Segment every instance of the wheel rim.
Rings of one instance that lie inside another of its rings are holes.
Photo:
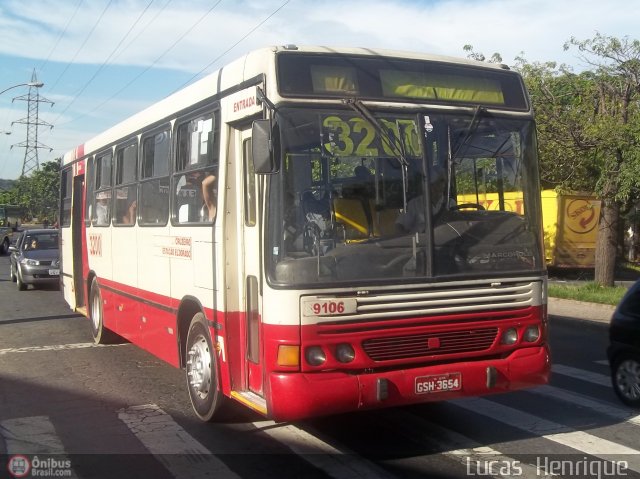
[[[101,321],[101,315],[102,311],[101,306],[101,301],[99,292],[96,292],[93,296],[91,304],[91,319],[93,328],[95,332],[98,332],[100,327]]]
[[[636,401],[640,401],[640,363],[632,359],[627,359],[620,363],[616,373],[616,381],[618,389],[623,396],[629,400]]]
[[[188,352],[187,369],[187,373],[189,380],[189,384],[192,391],[195,395],[201,399],[205,399],[209,394],[211,382],[211,362],[210,349],[206,338],[201,334],[199,334]]]

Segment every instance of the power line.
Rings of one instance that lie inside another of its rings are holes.
[[[246,34],[230,47],[217,57],[213,60],[197,73],[193,76],[186,82],[173,92],[180,90],[190,83],[205,71],[218,61],[239,44],[247,38],[271,18],[276,14],[285,6],[291,1],[287,0],[263,20],[254,27]]]
[[[160,8],[154,16],[138,33],[116,56],[115,54],[114,60],[120,57],[121,54],[129,49],[137,40],[148,28],[149,26],[153,24],[166,8],[173,0],[167,0],[164,5]]]
[[[75,60],[86,44],[103,18],[106,12],[112,4],[113,0],[110,0],[91,29],[69,63],[65,67],[62,73],[58,76],[50,90],[54,90],[57,85],[62,77],[64,76],[71,65]]]
[[[116,92],[108,98],[91,110],[62,125],[64,125],[72,123],[90,114],[99,109],[121,93],[134,83],[148,71],[152,68],[163,58],[198,25],[220,4],[222,0],[218,0],[212,7],[193,24],[172,44],[158,57],[153,62]]]
[[[79,0],[79,1],[73,14],[68,21],[63,30],[58,37],[55,43],[49,53],[47,57],[41,64],[38,69],[42,72],[45,66],[50,59],[53,53],[56,49],[59,43],[66,33],[69,26],[77,14],[81,5],[84,0]]]
[[[147,5],[130,27],[126,34],[121,39],[117,45],[98,69],[94,73],[92,76],[76,94],[72,100],[67,105],[61,113],[59,114],[54,123],[73,105],[78,98],[94,80],[109,62],[109,61],[114,55],[127,38],[150,7],[153,4],[154,0],[150,0]]]

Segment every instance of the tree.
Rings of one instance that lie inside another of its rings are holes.
[[[35,217],[42,221],[46,219],[50,222],[54,221],[56,217],[58,209],[60,189],[60,169],[61,159],[42,163],[40,170],[35,171],[29,176],[22,176],[15,181],[11,189],[0,192],[0,203],[12,204],[22,206],[27,220]]]
[[[620,39],[596,34],[594,38],[581,41],[571,38],[565,45],[565,49],[575,46],[581,53],[581,58],[595,69],[586,100],[590,102],[593,109],[584,126],[585,137],[590,139],[595,160],[600,170],[595,189],[602,201],[596,248],[595,282],[604,285],[613,285],[618,239],[618,227],[621,209],[625,209],[634,198],[640,183],[640,40]]]
[[[574,46],[578,48],[582,58],[591,69],[577,74],[564,65],[558,67],[553,62],[529,64],[519,57],[517,68],[522,72],[533,101],[537,119],[542,177],[543,182],[563,190],[577,190],[594,191],[602,202],[596,249],[595,282],[604,285],[613,285],[618,245],[620,214],[636,200],[640,181],[640,152],[638,148],[640,125],[640,42],[614,38],[598,34],[591,40],[579,41],[573,38],[565,44],[565,49]]]
[[[564,48],[577,47],[582,60],[591,68],[577,74],[565,65],[558,66],[553,62],[528,64],[522,57],[516,59],[516,68],[522,73],[531,96],[536,114],[541,165],[541,178],[544,185],[553,186],[560,190],[594,191],[602,202],[596,250],[595,281],[603,285],[613,285],[616,255],[618,248],[620,215],[638,200],[640,187],[640,41],[610,37],[597,33],[593,39],[580,41],[572,38],[564,44]],[[473,46],[465,45],[464,49],[470,58],[485,60],[484,54],[473,52]],[[492,60],[500,56],[494,53]]]

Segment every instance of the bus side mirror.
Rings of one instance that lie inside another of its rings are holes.
[[[271,121],[267,119],[261,119],[253,121],[252,130],[252,155],[255,173],[260,174],[272,174],[277,172],[278,166],[275,159],[276,155],[274,145],[275,144],[272,138]]]

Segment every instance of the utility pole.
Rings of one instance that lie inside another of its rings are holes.
[[[39,103],[49,103],[52,107],[54,103],[39,95],[38,90],[43,84],[37,81],[36,73],[34,68],[30,84],[28,84],[29,90],[27,94],[15,98],[12,100],[26,101],[28,105],[28,114],[25,118],[12,122],[12,125],[16,123],[25,124],[27,128],[27,137],[26,141],[11,146],[11,148],[16,147],[25,148],[25,154],[22,169],[22,177],[33,170],[39,170],[38,150],[44,148],[52,152],[52,148],[42,144],[38,140],[38,126],[47,126],[53,129],[53,125],[39,119]]]

